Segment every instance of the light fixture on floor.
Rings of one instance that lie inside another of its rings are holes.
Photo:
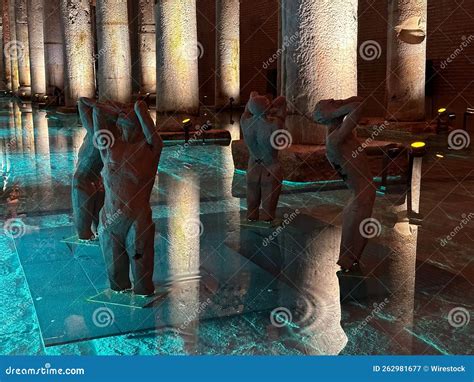
[[[456,117],[455,113],[451,113],[445,108],[440,108],[439,110],[438,108],[437,125],[437,134],[443,133],[444,132],[448,132],[450,128],[451,122],[455,120],[457,118]]]
[[[468,129],[468,119],[474,117],[474,108],[468,107],[465,112],[464,115],[464,119],[463,128],[466,132]]]

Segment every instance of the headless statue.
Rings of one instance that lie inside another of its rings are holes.
[[[249,151],[249,158],[247,174],[247,220],[256,222],[261,217],[263,221],[271,223],[275,218],[276,209],[281,191],[282,177],[282,170],[278,158],[278,151],[271,142],[272,135],[276,130],[283,129],[286,116],[286,101],[285,97],[279,97],[272,103],[265,97],[253,91],[241,120],[241,126],[246,144]],[[262,206],[262,212],[260,215],[260,206]]]
[[[93,108],[89,106],[84,98],[81,98],[78,103],[79,114],[82,124],[86,130],[86,134],[82,145],[79,151],[77,167],[72,180],[72,202],[75,227],[80,240],[90,240],[96,237],[99,220],[99,212],[102,207],[104,200],[104,193],[100,174],[103,167],[103,163],[99,151],[94,145]]]
[[[129,275],[130,267],[133,275],[133,292],[138,295],[150,295],[154,293],[153,275],[155,226],[150,205],[150,197],[153,188],[163,144],[145,102],[139,100],[133,108],[123,105],[111,105],[94,103],[93,119],[95,131],[106,130],[114,136],[113,142],[99,151],[104,164],[102,174],[105,191],[105,202],[100,214],[99,239],[107,266],[111,290],[122,292],[130,290],[132,285]]]
[[[366,154],[362,152],[354,158],[352,153],[357,152],[361,144],[355,135],[354,131],[360,118],[363,108],[362,99],[358,97],[353,97],[346,100],[326,100],[319,102],[313,116],[316,122],[327,126],[327,137],[326,141],[327,159],[345,182],[351,192],[351,198],[344,209],[343,214],[343,222],[340,255],[338,264],[343,272],[359,271],[358,264],[368,240],[362,236],[360,226],[362,221],[371,217],[376,194],[376,190]]]

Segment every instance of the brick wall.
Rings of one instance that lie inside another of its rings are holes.
[[[458,113],[458,122],[462,121],[462,114],[468,104],[474,105],[474,40],[459,52],[462,43],[470,41],[469,36],[474,35],[474,0],[429,0],[428,29],[428,48],[427,59],[432,61],[435,71],[427,86],[434,96],[428,98],[427,107],[429,114],[443,105]],[[241,0],[241,77],[242,99],[246,100],[253,89],[263,93],[268,92],[267,72],[262,65],[278,50],[278,0]],[[358,71],[359,75],[359,94],[370,98],[369,111],[372,116],[383,116],[384,112],[386,63],[387,26],[387,0],[359,0],[359,44],[372,39],[381,45],[381,55],[377,60],[367,61],[359,57]],[[212,103],[214,95],[215,19],[215,0],[198,0],[198,38],[204,49],[204,54],[199,62],[200,72],[201,100],[206,94],[208,98],[207,103]],[[458,49],[455,59],[445,65],[441,64]],[[276,69],[276,63],[272,63],[268,70]]]

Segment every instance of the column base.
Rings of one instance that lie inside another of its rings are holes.
[[[31,87],[27,86],[20,86],[16,94],[21,99],[30,99],[31,97]]]

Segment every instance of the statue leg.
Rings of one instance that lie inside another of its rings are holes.
[[[94,217],[95,202],[94,187],[90,181],[74,176],[72,183],[72,202],[74,221],[75,226],[79,239],[88,240],[93,237],[92,224]]]
[[[99,221],[100,211],[102,208],[104,203],[105,193],[103,189],[99,189],[95,191],[94,206],[94,211],[93,218],[92,227],[95,232],[98,232]]]
[[[262,207],[263,211],[262,216],[263,220],[269,221],[274,220],[277,206],[279,198],[281,193],[282,183],[282,171],[279,166],[270,170],[265,170],[262,175]]]
[[[359,261],[366,246],[368,241],[361,233],[361,222],[366,219],[371,218],[376,195],[376,189],[372,179],[372,174],[366,160],[359,162],[357,165],[350,163],[342,167],[342,171],[351,192],[351,198],[343,212],[343,220],[341,244],[340,256],[338,264],[345,269],[350,269],[354,263]]]
[[[114,221],[113,226],[102,225],[99,237],[101,247],[107,267],[108,275],[111,289],[117,291],[121,291],[132,288],[129,276],[130,265],[128,255],[126,249],[126,235],[128,222],[125,220]],[[102,209],[101,216],[101,225],[105,220],[104,211]]]
[[[130,259],[132,266],[132,271],[134,279],[134,293],[142,295],[149,295],[154,293],[153,273],[154,269],[154,247],[155,225],[152,220],[151,211],[149,213],[140,216],[133,224],[127,236],[127,246]]]
[[[247,219],[252,220],[259,220],[259,210],[261,202],[261,184],[262,166],[258,164],[254,163],[249,163],[248,167],[247,176],[247,190],[246,194],[247,204]]]

